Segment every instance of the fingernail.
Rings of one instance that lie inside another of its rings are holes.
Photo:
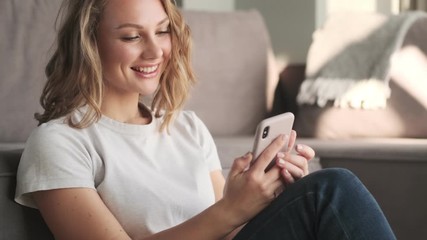
[[[282,138],[285,142],[289,137],[287,134],[283,134],[282,137]]]
[[[303,146],[301,144],[297,144],[296,147],[297,150],[299,151],[303,150]]]
[[[242,157],[246,159],[247,158],[250,156],[251,152],[248,152]]]
[[[278,152],[277,155],[278,158],[284,158],[285,156],[285,154],[281,152]]]
[[[278,162],[280,166],[284,166],[285,162],[285,160],[281,158],[278,160]]]

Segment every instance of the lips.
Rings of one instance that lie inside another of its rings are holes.
[[[145,67],[139,66],[131,67],[131,69],[140,73],[147,74],[154,73],[158,69],[159,65],[154,65],[156,66]]]

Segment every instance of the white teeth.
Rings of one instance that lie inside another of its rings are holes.
[[[146,73],[150,73],[156,71],[158,67],[158,65],[150,67],[134,67],[133,69],[139,72]]]

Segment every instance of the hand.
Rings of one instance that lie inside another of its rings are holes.
[[[275,167],[266,172],[264,171],[271,161],[285,144],[285,136],[281,135],[274,140],[260,155],[252,165],[248,168],[253,157],[251,152],[243,156],[235,159],[228,176],[224,191],[224,195],[222,201],[226,203],[228,212],[235,221],[234,222],[238,225],[243,224],[253,217],[269,204],[275,197],[275,191],[283,185],[280,173],[281,168]]]
[[[296,144],[295,149],[296,154],[292,153],[292,150],[294,147],[296,139],[296,131],[292,130],[289,140],[288,148],[288,152],[279,152],[276,157],[276,164],[281,170],[281,174],[286,184],[290,184],[303,177],[309,174],[308,165],[308,161],[314,158],[315,154],[314,150],[310,147],[306,145],[302,144]]]

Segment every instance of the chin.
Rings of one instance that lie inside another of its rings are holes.
[[[147,86],[141,89],[140,88],[139,94],[142,96],[147,96],[152,95],[156,93],[159,87],[159,85],[155,85],[157,86],[151,86],[149,87]]]

